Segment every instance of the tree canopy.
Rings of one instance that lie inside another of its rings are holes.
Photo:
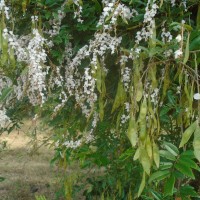
[[[200,106],[199,68],[200,60],[200,5],[199,0],[93,0],[0,0],[0,48],[1,52],[0,65],[0,127],[2,131],[10,131],[17,126],[23,114],[29,111],[39,116],[54,129],[55,158],[52,160],[66,166],[76,159],[83,169],[97,168],[105,170],[101,176],[88,178],[88,183],[93,187],[85,190],[84,195],[90,200],[95,196],[104,199],[166,199],[198,197],[198,193],[190,183],[200,169],[198,165],[200,158]],[[68,199],[72,198],[74,192],[66,189]],[[75,190],[81,187],[75,180],[74,185]]]

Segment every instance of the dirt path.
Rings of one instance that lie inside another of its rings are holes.
[[[41,144],[35,141],[33,136],[32,121],[26,121],[19,132],[14,130],[10,135],[4,134],[0,135],[0,141],[6,141],[7,145],[6,149],[0,152],[0,177],[4,177],[6,179],[2,182],[0,182],[0,200],[34,200],[36,195],[45,195],[47,200],[54,200],[56,191],[58,190],[60,177],[57,172],[56,168],[50,165],[50,161],[53,155],[53,150],[48,147],[44,146],[37,151],[33,148]],[[48,136],[42,129],[36,131],[37,139],[41,140]],[[56,199],[62,199],[60,196]],[[32,143],[29,142],[32,141]]]

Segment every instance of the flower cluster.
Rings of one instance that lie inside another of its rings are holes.
[[[45,64],[47,55],[44,49],[43,48],[44,43],[45,45],[45,40],[39,33],[37,29],[33,29],[33,34],[34,36],[29,43],[27,48],[29,56],[29,63],[30,61],[29,70],[29,78],[31,86],[29,89],[29,93],[30,91],[33,95],[38,91],[40,95],[41,99],[40,100],[39,98],[37,102],[31,102],[34,104],[38,103],[38,101],[43,104],[45,101],[45,96],[44,92],[46,91],[46,86],[45,81],[46,77],[46,73],[43,69],[43,64],[44,62]]]
[[[157,88],[155,88],[151,94],[150,97],[151,97],[151,101],[155,107],[156,106],[158,105],[159,92],[159,89]]]
[[[31,39],[31,37],[29,36],[24,36],[20,38],[17,37],[12,31],[8,31],[8,30],[6,27],[3,31],[3,38],[7,40],[8,42],[9,50],[9,54],[13,49],[14,51],[18,61],[23,61],[28,62],[29,58],[28,53],[27,55],[27,50],[26,50],[28,43]]]
[[[128,121],[130,117],[130,106],[129,102],[125,102],[127,103],[124,103],[125,107],[125,112],[123,115],[122,113],[121,120],[120,126],[121,126],[127,122],[128,122]]]
[[[127,93],[130,86],[131,78],[130,74],[131,76],[131,69],[127,67],[123,68],[121,70],[122,81],[124,85],[125,91],[127,91]]]
[[[80,140],[74,141],[70,140],[72,141],[66,141],[63,143],[63,147],[64,146],[67,148],[75,149],[79,147],[81,145],[82,141]]]
[[[75,95],[75,98],[77,102],[81,107],[84,114],[87,116],[89,115],[90,111],[97,99],[97,95],[94,90],[96,84],[96,80],[93,77],[93,75],[97,69],[97,56],[100,56],[103,61],[105,54],[110,51],[113,55],[116,51],[118,46],[120,45],[122,38],[112,37],[109,33],[103,32],[105,33],[96,33],[94,38],[95,39],[90,41],[88,45],[83,46],[77,53],[76,55],[66,67],[66,87],[69,95]],[[93,66],[93,69],[89,66],[85,68],[84,73],[84,77],[82,77],[78,71],[78,67],[84,59],[88,58],[92,56],[91,66]],[[86,99],[86,105],[84,102]],[[83,87],[80,86],[83,85]]]
[[[34,23],[38,21],[38,16],[31,16],[32,23]]]
[[[2,11],[5,15],[7,20],[8,19],[10,18],[9,15],[9,6],[8,8],[5,4],[5,2],[6,1],[2,0],[0,2],[0,13],[2,13]]]
[[[112,29],[112,25],[116,25],[118,17],[120,17],[125,21],[130,20],[131,17],[133,17],[133,14],[138,14],[136,10],[132,9],[132,10],[128,7],[125,5],[121,3],[116,2],[116,0],[110,0],[112,1],[104,0],[103,2],[105,6],[104,7],[102,14],[100,17],[99,21],[97,25],[98,26],[102,26],[103,24],[103,28],[106,30],[108,30]],[[111,16],[109,24],[106,24],[107,20],[107,19],[110,15]]]
[[[61,23],[64,17],[66,16],[64,12],[63,11],[63,7],[59,10],[58,11],[57,15],[53,20],[49,20],[49,23],[52,27],[53,28],[47,31],[44,32],[48,34],[52,37],[58,35],[60,31]]]
[[[157,1],[155,0],[153,0],[153,4],[151,6],[150,1],[151,0],[148,0],[148,3],[146,8],[145,9],[146,12],[145,13],[143,22],[146,26],[142,28],[142,30],[137,32],[136,35],[136,42],[138,45],[140,41],[144,39],[146,41],[150,38],[152,37],[154,29],[155,29],[155,22],[154,18],[157,13],[158,8],[159,8],[155,2]]]
[[[175,51],[174,54],[175,59],[180,58],[182,55],[183,54],[182,49],[179,49]]]
[[[172,36],[170,32],[168,31],[167,33],[164,27],[162,30],[161,37],[163,42],[165,43],[166,42],[170,42],[172,40]]]

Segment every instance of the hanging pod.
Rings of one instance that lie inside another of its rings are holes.
[[[133,147],[135,147],[138,141],[137,128],[137,123],[134,116],[132,114],[129,120],[129,125],[127,135]]]
[[[147,107],[147,101],[145,97],[143,101],[141,104],[139,116],[139,120],[140,134],[140,140],[143,141],[146,139],[146,133],[147,135],[146,130],[147,132],[146,127],[146,123]]]

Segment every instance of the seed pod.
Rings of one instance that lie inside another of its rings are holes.
[[[104,102],[102,97],[100,97],[99,100],[99,112],[100,120],[103,121],[104,115]]]
[[[131,116],[129,121],[129,125],[127,135],[133,147],[135,147],[137,143],[138,138],[137,131],[137,124],[134,116]]]
[[[119,80],[118,85],[116,96],[114,102],[112,109],[112,114],[119,106],[123,105],[126,99],[126,93],[124,89],[123,84],[121,80]]]
[[[157,68],[155,64],[154,66],[150,67],[149,72],[149,76],[152,82],[152,86],[154,90],[155,87],[156,89],[158,84],[156,76],[157,70]]]
[[[157,167],[158,168],[159,168],[160,162],[160,158],[159,149],[155,142],[153,142],[153,158],[155,163]]]
[[[140,140],[143,141],[145,140],[146,136],[146,123],[147,107],[147,102],[145,97],[141,105],[140,110],[139,118],[140,130]]]
[[[152,150],[152,145],[149,135],[147,135],[146,140],[146,147],[147,153],[150,159],[152,159],[153,155]]]
[[[138,102],[142,99],[143,91],[143,85],[141,80],[140,79],[136,87],[136,101]]]
[[[145,148],[144,147],[144,146],[140,148],[140,155],[139,159],[141,164],[142,164],[143,170],[149,175],[150,175],[151,163],[151,161],[147,152]]]
[[[16,62],[14,54],[14,49],[11,48],[10,51],[9,57],[10,65],[14,68],[15,68]]]
[[[170,82],[169,69],[169,65],[168,67],[167,65],[165,74],[164,79],[163,90],[163,94],[162,98],[163,100],[166,95],[167,89],[169,88]]]

